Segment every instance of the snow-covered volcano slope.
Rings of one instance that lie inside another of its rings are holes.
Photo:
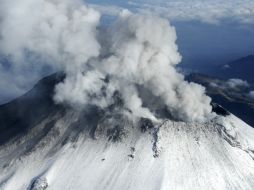
[[[187,123],[165,120],[155,123],[145,119],[134,122],[115,111],[103,113],[99,110],[93,107],[81,112],[73,111],[63,107],[54,105],[50,98],[53,91],[53,84],[63,76],[55,76],[54,82],[51,78],[46,78],[31,91],[20,99],[0,107],[0,130],[1,134],[0,157],[0,189],[9,190],[41,190],[45,189],[54,190],[123,190],[127,189],[134,190],[183,189],[254,189],[254,129],[232,115],[218,117],[205,123]]]

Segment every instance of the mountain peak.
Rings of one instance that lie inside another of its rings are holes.
[[[215,189],[219,187],[223,189],[250,189],[254,184],[253,180],[254,176],[253,170],[254,166],[254,132],[252,128],[216,104],[213,105],[215,113],[221,113],[213,119],[204,123],[194,122],[182,122],[169,119],[164,119],[155,122],[147,118],[140,118],[134,119],[122,113],[117,109],[102,110],[95,106],[90,106],[83,110],[75,110],[52,103],[52,95],[55,84],[65,77],[61,74],[55,74],[42,80],[28,93],[16,100],[0,107],[1,134],[0,155],[0,189],[27,189],[31,190],[40,189],[123,189],[146,189],[151,190],[158,189],[188,189],[192,187],[196,189]]]

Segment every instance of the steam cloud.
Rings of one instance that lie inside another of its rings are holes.
[[[83,107],[90,104],[105,108],[114,103],[116,93],[120,95],[124,103],[124,107],[137,117],[148,117],[152,119],[156,119],[153,113],[145,107],[136,86],[142,86],[159,99],[162,100],[174,117],[186,121],[202,121],[211,114],[210,98],[205,93],[204,87],[194,83],[190,83],[184,80],[184,76],[176,71],[175,66],[181,61],[181,57],[177,50],[175,29],[169,24],[168,20],[149,15],[136,15],[124,10],[117,20],[103,33],[98,29],[100,14],[77,0],[24,0],[10,1],[4,0],[1,12],[1,52],[12,57],[17,63],[26,58],[27,54],[32,54],[41,59],[54,68],[59,68],[65,71],[66,77],[64,81],[56,86],[54,100],[58,103],[66,103],[76,107]]]

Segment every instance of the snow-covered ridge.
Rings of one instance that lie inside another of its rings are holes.
[[[121,112],[116,108],[104,112],[94,107],[81,111],[76,111],[55,105],[51,102],[50,97],[53,93],[54,82],[51,77],[45,79],[26,95],[20,99],[0,107],[0,129],[1,133],[0,154],[0,190],[50,190],[67,189],[110,190],[129,189],[133,190],[184,189],[253,189],[254,185],[254,129],[233,115],[218,116],[204,123],[187,123],[165,119],[155,122],[145,118],[138,118],[134,120]],[[31,108],[28,103],[32,101],[33,112],[28,112]],[[55,75],[56,80],[61,80],[62,76]],[[5,116],[5,120],[1,119],[1,115]],[[20,131],[14,131],[21,127]],[[25,123],[22,118],[29,122]]]
[[[254,185],[253,137],[254,133],[252,128],[232,115],[225,117],[219,116],[215,119],[204,124],[175,122],[169,120],[153,125],[147,120],[143,120],[135,124],[127,119],[120,115],[109,115],[100,120],[96,125],[82,114],[74,112],[69,112],[63,118],[58,115],[47,118],[32,129],[27,134],[12,142],[2,145],[0,151],[0,189],[34,189],[154,189],[252,189]],[[45,133],[46,125],[52,125],[50,129]]]

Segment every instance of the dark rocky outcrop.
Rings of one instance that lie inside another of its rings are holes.
[[[107,136],[109,141],[116,142],[121,142],[122,140],[126,135],[126,133],[123,127],[121,127],[118,125],[116,125],[116,126],[112,128],[107,130]]]
[[[30,190],[46,190],[48,186],[48,184],[46,178],[36,178],[38,179],[34,180],[31,186]]]
[[[211,103],[212,107],[212,111],[216,113],[218,115],[226,116],[230,115],[230,112],[229,112],[221,106],[215,103]]]
[[[141,118],[139,122],[140,124],[140,126],[141,132],[145,132],[150,129],[154,128],[154,124],[153,123],[150,119],[146,118]]]

